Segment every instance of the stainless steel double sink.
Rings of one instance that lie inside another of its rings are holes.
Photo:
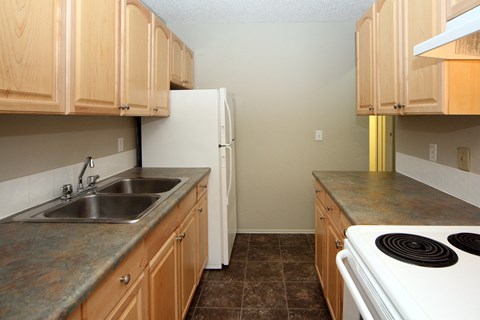
[[[135,223],[148,214],[156,205],[165,200],[174,192],[180,188],[189,178],[122,178],[104,186],[100,186],[87,193],[69,200],[55,200],[47,203],[24,211],[13,217],[12,221],[21,222],[56,222],[79,223]]]

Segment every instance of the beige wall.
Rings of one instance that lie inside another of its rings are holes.
[[[396,151],[405,154],[426,160],[429,158],[429,144],[433,143],[437,144],[437,162],[450,167],[457,168],[457,147],[466,147],[470,148],[471,164],[471,172],[480,174],[480,117],[476,116],[407,116],[403,117],[396,117]]]
[[[312,170],[368,170],[368,117],[355,117],[354,104],[354,23],[294,24],[175,24],[169,26],[195,51],[195,79],[197,88],[227,87],[236,97],[238,201],[238,225],[241,230],[297,231],[314,229],[314,208],[313,203]],[[324,142],[314,142],[314,129],[323,129]]]
[[[88,154],[94,157],[102,157],[117,153],[117,141],[119,137],[124,137],[124,151],[135,149],[134,118],[108,117],[53,116],[39,115],[0,115],[0,182],[41,172],[81,162]]]

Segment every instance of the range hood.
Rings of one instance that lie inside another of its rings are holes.
[[[419,44],[414,47],[414,56],[421,56],[448,59],[470,59],[480,60],[480,5],[469,11],[447,22],[446,31]]]

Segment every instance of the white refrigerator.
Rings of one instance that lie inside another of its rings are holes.
[[[220,269],[224,264],[228,266],[237,228],[235,154],[234,99],[225,88],[202,90],[181,90],[171,91],[170,98],[170,116],[166,118],[142,118],[141,134],[142,138],[142,163],[144,167],[211,167],[211,172],[209,177],[208,194],[208,242],[209,248],[207,269]]]

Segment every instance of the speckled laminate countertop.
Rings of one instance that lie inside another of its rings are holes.
[[[479,208],[401,174],[393,172],[342,172],[314,171],[313,175],[325,188],[353,224],[372,225],[480,225],[480,208]]]
[[[113,178],[128,177],[186,177],[190,179],[167,199],[141,220],[134,224],[31,223],[0,223],[0,320],[19,319],[25,320],[36,319],[62,319],[75,310],[101,282],[128,254],[195,186],[202,178],[210,172],[210,168],[134,168],[106,180],[110,182]]]

